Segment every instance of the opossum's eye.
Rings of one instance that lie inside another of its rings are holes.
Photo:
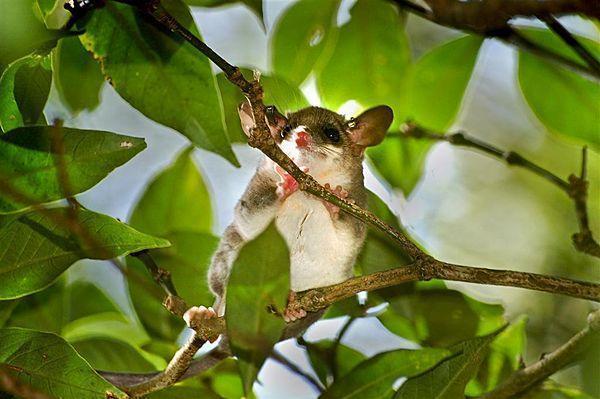
[[[288,124],[287,124],[281,129],[280,134],[281,138],[284,139],[285,139],[287,135],[291,132],[292,129],[290,125]]]
[[[323,128],[323,132],[326,138],[330,141],[334,143],[338,143],[340,140],[340,134],[338,130],[334,127],[329,125]]]

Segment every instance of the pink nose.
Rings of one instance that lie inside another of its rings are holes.
[[[298,134],[297,132],[296,145],[299,147],[307,147],[309,143],[310,137],[308,133],[304,132],[299,132]]]

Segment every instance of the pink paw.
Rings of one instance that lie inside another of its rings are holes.
[[[281,177],[282,181],[278,183],[278,186],[276,192],[280,199],[285,199],[298,190],[299,186],[297,181],[288,173],[284,169],[277,165],[276,167],[276,171],[279,175]],[[301,168],[305,173],[308,172],[308,168]]]
[[[193,328],[200,325],[202,321],[217,317],[216,313],[212,307],[199,306],[199,307],[194,306],[187,310],[183,316],[183,318],[189,327]]]
[[[326,183],[324,186],[326,189],[342,199],[348,199],[348,191],[344,190],[341,185],[337,185],[335,189],[332,189],[329,183]],[[323,200],[324,205],[329,212],[332,218],[335,219],[339,218],[339,214],[340,208],[335,205]],[[354,202],[353,200],[349,200],[349,202]]]
[[[283,318],[287,323],[295,321],[304,317],[307,315],[307,312],[303,309],[297,306],[294,306],[296,297],[296,293],[294,291],[290,291],[288,298],[288,303],[284,312]]]

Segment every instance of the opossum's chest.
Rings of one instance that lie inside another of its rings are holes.
[[[354,249],[361,244],[350,227],[338,220],[334,220],[320,199],[303,192],[296,192],[286,199],[277,213],[276,222],[278,229],[286,241],[290,250],[291,284],[291,289],[295,291],[301,291],[312,288],[336,284],[352,277],[352,269],[356,254]]]

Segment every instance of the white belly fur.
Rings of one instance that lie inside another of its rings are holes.
[[[355,247],[361,245],[357,238],[352,234],[352,230],[341,226],[333,220],[321,200],[303,192],[295,192],[282,205],[276,217],[276,226],[286,241],[290,252],[290,267],[291,289],[295,292],[339,283],[353,276],[352,270],[356,254]]]

